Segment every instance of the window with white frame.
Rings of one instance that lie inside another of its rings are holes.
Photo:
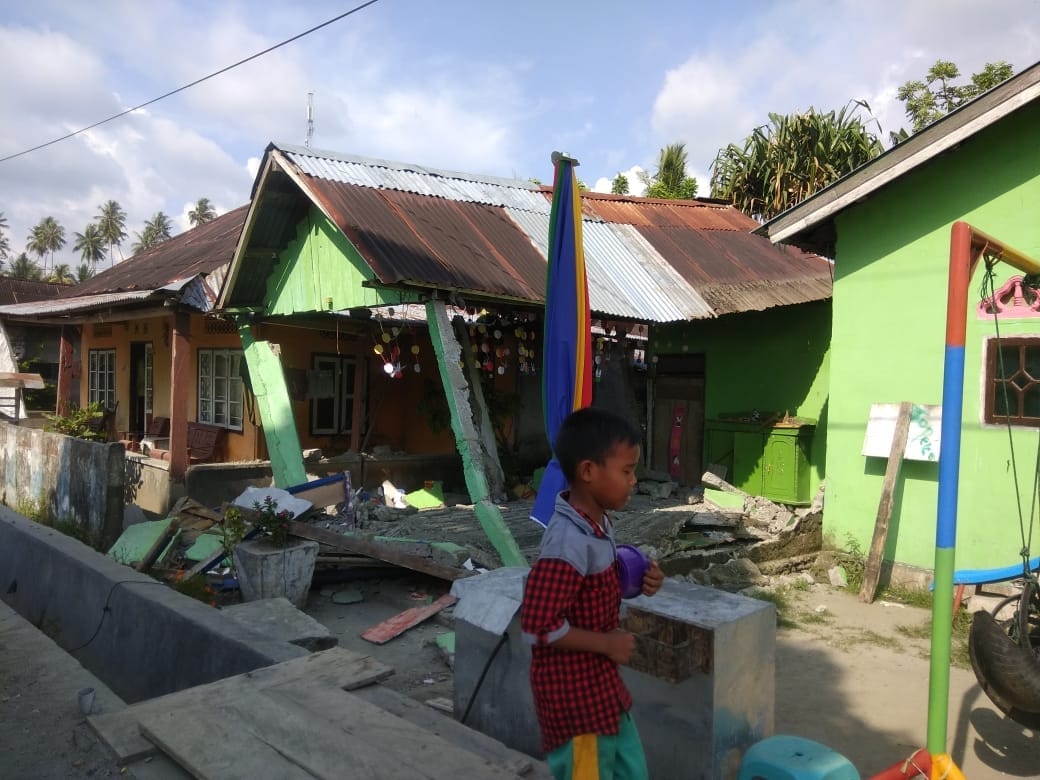
[[[199,349],[198,354],[198,405],[197,418],[199,422],[235,430],[242,430],[243,404],[243,382],[240,374],[242,359],[242,350],[216,349]]]
[[[353,426],[354,388],[358,363],[354,357],[314,354],[312,358],[312,369],[308,374],[308,396],[311,402],[311,433],[315,435],[339,435],[350,434]]]
[[[88,403],[97,403],[107,409],[114,409],[116,402],[115,378],[116,374],[116,349],[105,349],[103,350],[90,350],[88,360]]]

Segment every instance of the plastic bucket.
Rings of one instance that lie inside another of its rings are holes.
[[[617,545],[617,551],[622,597],[628,599],[641,595],[643,578],[649,566],[649,560],[639,548],[632,545]]]

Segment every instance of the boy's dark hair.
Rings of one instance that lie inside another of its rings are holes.
[[[638,430],[625,418],[604,409],[588,407],[572,412],[563,422],[556,436],[554,451],[566,479],[570,482],[575,479],[577,466],[582,460],[591,460],[602,465],[616,446],[623,443],[636,447],[642,442]]]

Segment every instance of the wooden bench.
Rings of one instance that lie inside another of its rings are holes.
[[[223,451],[224,428],[190,421],[187,425],[187,451],[189,464],[209,462],[223,460]],[[162,460],[170,460],[170,453],[168,449],[150,448],[147,453],[150,457]]]

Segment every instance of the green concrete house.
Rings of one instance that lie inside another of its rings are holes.
[[[835,259],[828,410],[826,416],[826,528],[840,547],[870,547],[887,458],[863,454],[872,406],[908,401],[921,405],[941,404],[952,224],[960,220],[1034,259],[1040,256],[1040,63],[977,98],[760,228],[775,243],[791,244]],[[1025,515],[1028,522],[1040,413],[1040,306],[1035,293],[1017,283],[1018,272],[1004,264],[995,265],[995,301],[981,291],[986,265],[983,261],[969,284],[956,563],[958,569],[997,568],[1017,563],[1021,543],[1007,423],[1010,416]],[[896,488],[884,559],[901,565],[932,569],[936,539],[938,465],[933,452],[904,460]],[[996,359],[998,326],[1006,362],[1003,374]],[[1007,407],[1002,399],[1005,385],[1010,393]]]

